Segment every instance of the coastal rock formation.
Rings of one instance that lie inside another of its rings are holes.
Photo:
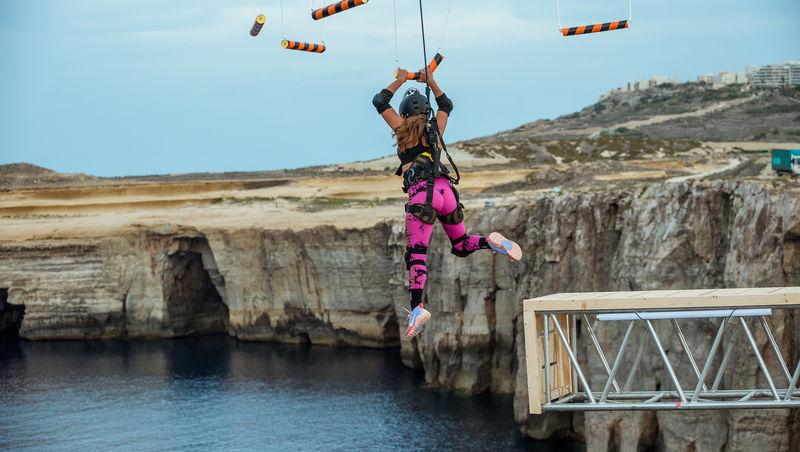
[[[398,346],[399,328],[390,297],[394,250],[389,247],[391,227],[385,223],[365,230],[338,230],[332,227],[322,227],[304,231],[266,231],[262,230],[212,231],[207,235],[218,266],[218,270],[224,277],[224,299],[230,313],[229,332],[240,339],[328,345],[347,345],[373,347]]]
[[[8,289],[0,289],[0,337],[17,336],[19,331],[24,313],[24,306],[14,305],[7,303],[8,295]]]
[[[398,346],[399,331],[389,294],[388,276],[392,271],[392,252],[388,246],[388,225],[357,231],[339,231],[331,227],[299,232],[254,230],[210,231],[206,236],[195,229],[166,226],[130,228],[111,238],[83,239],[61,239],[0,245],[0,287],[8,291],[8,304],[25,306],[25,314],[19,334],[26,339],[85,339],[174,337],[227,331],[240,339],[300,343],[378,347]],[[364,249],[371,250],[372,256],[364,256]]]
[[[787,185],[777,187],[753,182],[703,182],[653,185],[624,191],[546,193],[513,207],[493,207],[467,213],[467,226],[476,233],[498,230],[519,241],[527,256],[519,264],[483,251],[463,260],[451,255],[448,241],[437,229],[431,249],[428,297],[434,320],[417,341],[398,340],[406,304],[402,223],[380,223],[371,228],[346,230],[325,226],[302,231],[250,229],[200,229],[175,225],[131,226],[108,238],[43,238],[14,243],[0,240],[0,289],[7,289],[8,306],[25,306],[19,334],[28,339],[147,337],[168,337],[224,331],[243,340],[377,347],[400,346],[407,366],[423,370],[430,385],[474,393],[486,391],[515,395],[515,415],[522,431],[533,438],[584,437],[590,449],[787,450],[800,444],[800,419],[784,410],[722,412],[528,415],[521,319],[521,299],[558,292],[720,287],[800,285],[800,195]],[[800,319],[782,313],[772,318],[777,339],[791,351],[790,363],[800,360]],[[668,385],[657,357],[647,355],[640,371],[652,385]],[[726,378],[763,384],[758,370],[738,361]],[[714,323],[702,322],[696,330],[685,332],[690,343],[710,343]],[[601,342],[617,341],[621,332],[609,327],[599,332]],[[589,379],[603,378],[603,367],[589,357]],[[677,339],[664,344],[676,356],[683,352]],[[691,372],[686,363],[677,365],[677,372]],[[776,368],[775,358],[767,354],[769,366]],[[756,336],[766,351],[766,337]]]

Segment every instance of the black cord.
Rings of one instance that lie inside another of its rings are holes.
[[[419,0],[419,6],[421,26],[423,47],[423,66],[425,71],[426,79],[426,94],[427,100],[430,106],[430,86],[428,80],[428,71],[426,39],[424,24],[424,18],[422,0]]]
[[[441,153],[438,146],[439,140],[439,132],[438,123],[432,107],[430,96],[431,90],[429,79],[429,70],[427,54],[426,38],[424,24],[424,17],[422,0],[419,0],[419,7],[423,48],[423,63],[426,79],[426,98],[429,106],[428,111],[428,140],[433,154],[434,166],[432,173],[432,179],[441,175],[440,167],[441,165]],[[441,143],[447,157],[456,174],[456,179],[450,178],[453,183],[457,185],[460,180],[460,174],[457,167],[449,153],[442,137]]]

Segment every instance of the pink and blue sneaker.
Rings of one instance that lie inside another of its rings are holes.
[[[405,331],[405,335],[407,338],[411,338],[415,337],[421,333],[425,324],[431,319],[431,313],[425,309],[423,304],[421,303],[411,311],[405,310],[410,313],[407,318],[408,327]]]
[[[493,232],[487,237],[486,241],[490,248],[496,253],[506,255],[513,260],[518,261],[522,259],[522,251],[520,246],[516,243],[506,238],[498,232]]]

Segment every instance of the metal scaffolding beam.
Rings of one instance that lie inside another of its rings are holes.
[[[800,358],[791,368],[775,337],[768,317],[777,309],[800,309],[800,287],[776,288],[583,293],[557,294],[525,301],[523,310],[530,411],[533,415],[549,411],[597,411],[707,409],[800,408]],[[647,345],[653,348],[664,370],[662,381],[668,382],[665,390],[654,388],[642,390],[643,382],[635,380]],[[757,367],[767,387],[729,387],[724,384],[726,372],[733,372],[731,363],[743,363],[749,359],[753,368]],[[713,337],[701,336],[693,345],[684,332],[698,322],[716,322],[718,318],[719,324]],[[602,376],[593,378],[586,368],[587,358],[579,355],[580,349],[597,357],[604,371]],[[625,333],[612,344],[602,340],[604,328],[615,328],[619,322],[625,322]],[[683,352],[671,358],[663,342],[673,334]],[[587,347],[579,348],[575,326],[580,317],[586,332],[580,339],[590,341]],[[766,343],[760,346],[749,323],[763,330]],[[635,336],[640,336],[637,352],[632,359],[626,353]],[[676,361],[682,357],[687,362],[689,371],[677,372]],[[776,357],[771,370],[762,349]],[[618,377],[623,372],[628,374],[621,388]],[[719,359],[720,348],[724,348],[723,356]]]

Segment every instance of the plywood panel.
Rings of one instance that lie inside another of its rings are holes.
[[[524,307],[535,311],[552,312],[577,311],[606,311],[639,309],[656,310],[670,309],[719,308],[729,307],[733,308],[769,306],[779,307],[783,306],[800,305],[800,287],[783,287],[781,288],[756,288],[671,290],[614,292],[567,294],[556,294],[524,301]]]

